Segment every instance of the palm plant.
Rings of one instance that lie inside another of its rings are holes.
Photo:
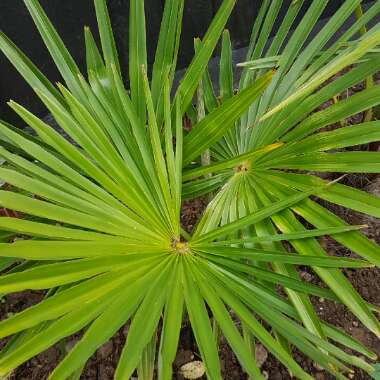
[[[213,96],[206,68],[236,1],[224,0],[204,39],[197,42],[196,53],[177,90],[172,88],[180,37],[183,1],[167,0],[150,83],[146,75],[145,22],[143,1],[130,1],[129,88],[127,92],[117,54],[105,0],[94,0],[102,48],[100,52],[88,27],[85,31],[88,76],[83,76],[37,0],[24,1],[66,85],[53,86],[39,70],[6,36],[0,34],[0,48],[25,78],[65,132],[76,144],[71,143],[19,104],[11,101],[10,106],[37,134],[34,138],[4,122],[0,123],[1,155],[8,166],[0,168],[0,178],[13,188],[0,191],[0,206],[26,214],[24,219],[0,217],[0,229],[24,235],[26,239],[0,245],[0,268],[10,268],[0,276],[0,294],[29,290],[48,290],[41,302],[0,322],[0,337],[13,336],[0,353],[0,375],[4,376],[27,360],[74,333],[81,332],[83,336],[50,375],[49,379],[78,379],[88,358],[125,324],[129,323],[128,335],[115,374],[115,379],[129,379],[137,368],[139,379],[151,379],[154,373],[156,339],[159,339],[157,378],[170,380],[182,322],[187,313],[209,378],[222,379],[211,316],[251,378],[263,379],[252,353],[252,337],[260,341],[299,379],[311,378],[291,356],[290,343],[342,380],[350,364],[371,373],[375,370],[361,358],[349,354],[331,343],[330,339],[373,359],[376,355],[344,333],[317,318],[307,296],[314,295],[346,304],[370,330],[379,334],[379,323],[371,312],[376,308],[362,300],[337,269],[343,267],[363,267],[375,265],[379,248],[359,234],[360,226],[348,226],[309,199],[312,194],[378,216],[378,199],[335,183],[275,170],[301,163],[299,152],[306,156],[304,166],[313,159],[328,168],[357,171],[358,162],[371,172],[377,170],[376,156],[361,155],[358,159],[342,156],[330,161],[316,152],[379,139],[378,123],[361,126],[360,133],[348,127],[339,131],[307,138],[280,139],[285,132],[297,124],[300,131],[313,132],[311,120],[298,123],[321,102],[375,72],[379,63],[367,55],[378,44],[380,35],[376,28],[364,35],[363,39],[339,53],[332,47],[315,59],[336,27],[355,9],[347,1],[329,27],[304,50],[305,65],[294,62],[303,43],[305,26],[317,18],[327,2],[314,1],[301,31],[297,29],[278,63],[279,70],[245,71],[238,93],[234,96],[231,83],[230,46],[226,32],[223,39],[222,101]],[[219,189],[191,236],[181,227],[180,212],[182,199]],[[258,57],[281,2],[268,12],[264,5],[254,29],[250,61]],[[367,108],[377,103],[375,86],[351,103],[337,103],[337,112],[318,117],[318,129],[353,110],[353,104]],[[328,234],[359,253],[364,259],[328,257],[314,238]],[[311,266],[330,288],[322,288],[297,279],[296,265]],[[192,115],[191,102],[198,88],[198,120],[189,133],[183,136],[182,117],[187,112]],[[364,58],[339,84],[329,85],[314,94],[319,85],[342,68]],[[301,2],[293,3],[276,38],[278,51]],[[198,166],[198,157],[209,149],[213,163],[206,167]],[[294,215],[298,213],[317,227],[306,230]],[[361,18],[364,25],[380,9],[377,5]],[[299,255],[285,251],[280,241],[289,241]],[[228,311],[232,309],[242,324],[241,331]],[[285,289],[288,297],[276,293],[275,284]],[[267,56],[279,55],[274,47]],[[337,53],[336,62],[325,65]],[[201,112],[204,98],[207,112]],[[294,104],[305,102],[300,110]]]
[[[196,165],[184,171],[184,196],[190,198],[218,190],[206,211],[194,234],[193,241],[211,244],[206,253],[208,259],[220,265],[229,265],[233,251],[239,259],[250,260],[245,264],[235,262],[235,268],[243,273],[257,277],[257,270],[283,275],[298,280],[299,276],[295,266],[273,263],[269,266],[256,261],[248,252],[262,249],[285,253],[287,249],[281,243],[282,238],[278,231],[285,235],[307,231],[304,221],[317,228],[348,225],[343,220],[312,199],[306,199],[247,228],[231,234],[228,226],[238,219],[302,192],[308,191],[327,182],[309,172],[379,173],[380,154],[375,152],[343,151],[344,148],[380,140],[380,122],[373,121],[328,131],[321,129],[379,104],[380,86],[372,84],[372,75],[380,69],[378,44],[380,35],[379,23],[367,33],[364,26],[380,13],[380,3],[376,3],[363,15],[359,1],[345,1],[339,9],[313,39],[308,38],[328,1],[314,1],[292,33],[288,33],[302,6],[302,2],[292,2],[274,38],[267,43],[283,1],[264,1],[253,29],[246,62],[238,66],[243,67],[238,88],[238,93],[269,69],[277,70],[270,85],[241,118],[233,123],[223,138],[209,150],[210,165]],[[335,295],[334,299],[346,305],[366,327],[379,336],[379,323],[368,304],[364,301],[340,271],[312,266],[313,270]],[[231,43],[227,31],[223,34],[219,79],[219,97],[207,72],[203,77],[197,99],[197,109],[205,109],[205,116],[222,105],[234,94]],[[380,203],[378,198],[345,185],[335,183],[318,193],[318,198],[379,218]],[[323,340],[329,338],[307,295],[284,286],[289,300],[306,329]],[[332,235],[333,239],[377,266],[379,265],[379,247],[357,230],[344,234]],[[288,240],[295,252],[305,258],[311,255],[325,258],[327,254],[316,238],[300,240]],[[347,89],[366,80],[365,90],[318,112],[317,108]],[[354,12],[361,17],[333,43],[328,43]],[[272,325],[278,340],[296,345],[294,336],[283,336],[282,327],[278,330]],[[188,113],[194,123],[199,122],[200,114],[190,107]],[[217,258],[213,257],[215,247],[224,247],[226,251]],[[187,164],[196,157],[185,147],[184,157],[188,156]],[[225,224],[223,237],[212,229]],[[275,236],[263,244],[258,243],[264,236]],[[347,68],[346,72],[331,81],[332,76]],[[247,330],[246,337],[249,341],[251,333]],[[360,39],[351,40],[361,32]]]

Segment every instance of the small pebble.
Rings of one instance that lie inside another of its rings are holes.
[[[185,364],[180,367],[180,372],[182,376],[186,379],[197,379],[201,377],[205,374],[205,368],[203,362],[199,361],[194,361]]]

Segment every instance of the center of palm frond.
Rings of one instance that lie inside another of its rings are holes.
[[[248,172],[251,168],[251,162],[247,160],[241,163],[237,166],[234,169],[235,173],[244,173]]]
[[[191,254],[191,251],[188,245],[188,243],[177,239],[174,239],[172,242],[172,247],[174,252],[181,255],[190,254]]]

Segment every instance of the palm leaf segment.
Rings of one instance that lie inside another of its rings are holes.
[[[129,332],[115,375],[115,379],[127,379],[138,369],[139,376],[145,379],[147,362],[152,367],[152,347],[160,324],[160,341],[158,375],[159,379],[170,379],[184,311],[188,314],[209,379],[221,379],[217,348],[209,316],[210,311],[243,367],[252,378],[263,378],[250,352],[250,337],[255,336],[300,379],[310,378],[292,358],[283,337],[341,379],[348,363],[372,372],[372,368],[361,359],[348,355],[327,341],[326,336],[373,359],[374,354],[338,330],[313,318],[308,324],[302,312],[308,305],[307,295],[312,294],[334,300],[338,300],[336,289],[328,290],[304,283],[295,278],[293,264],[312,265],[335,275],[333,268],[369,266],[369,261],[327,258],[314,248],[312,255],[302,256],[285,253],[276,241],[283,239],[311,245],[313,237],[328,234],[349,238],[356,228],[329,220],[318,229],[305,231],[301,229],[277,236],[268,218],[279,218],[290,207],[303,207],[309,195],[329,193],[325,184],[304,184],[300,191],[284,186],[291,194],[276,194],[269,200],[266,187],[256,204],[252,202],[242,218],[238,219],[232,199],[223,219],[212,217],[209,209],[192,237],[181,229],[179,216],[182,196],[182,167],[207,148],[220,140],[231,127],[227,121],[236,122],[269,85],[273,71],[253,80],[237,95],[225,100],[216,113],[212,112],[183,139],[182,134],[182,116],[189,106],[234,4],[231,0],[223,2],[181,83],[172,102],[170,96],[179,41],[183,2],[167,0],[151,83],[147,81],[143,3],[136,0],[131,1],[129,82],[131,91],[125,89],[106,7],[104,0],[95,0],[102,50],[100,54],[89,29],[85,29],[88,75],[85,79],[36,0],[24,0],[66,84],[53,86],[7,37],[0,35],[1,49],[29,83],[60,125],[75,143],[69,142],[21,105],[10,102],[11,106],[36,133],[37,137],[28,136],[5,123],[0,124],[0,134],[3,142],[0,153],[8,165],[0,169],[0,177],[15,190],[0,192],[0,206],[24,213],[25,219],[1,217],[0,229],[34,238],[10,243],[0,243],[1,268],[10,268],[0,279],[0,293],[4,294],[31,289],[48,289],[44,301],[0,322],[0,337],[14,336],[0,353],[0,374],[5,375],[24,362],[67,336],[83,330],[83,336],[52,373],[49,379],[65,379],[79,373],[90,356],[126,323],[130,323]],[[216,242],[254,226],[270,232],[252,237],[252,246],[231,243],[217,247]],[[355,294],[351,293],[363,321],[377,333],[377,325],[368,305]],[[236,327],[229,313],[232,308],[243,324],[244,336]],[[289,300],[276,294],[272,284],[279,284],[288,290]],[[220,210],[220,199],[237,193],[221,191],[212,203]],[[229,180],[227,186],[251,186],[248,178],[243,180]],[[262,326],[261,318],[273,328],[274,336]],[[15,259],[23,263],[9,267]],[[273,271],[261,263],[272,263]]]

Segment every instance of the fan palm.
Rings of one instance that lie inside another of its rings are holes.
[[[302,6],[302,2],[294,2],[289,6],[275,37],[267,42],[283,3],[264,1],[253,29],[250,45],[238,86],[238,93],[269,69],[277,70],[270,85],[242,117],[232,120],[229,130],[222,139],[209,150],[209,165],[195,164],[184,171],[184,196],[189,198],[217,191],[195,231],[192,241],[210,245],[207,258],[220,265],[230,264],[232,252],[236,252],[238,258],[248,260],[246,264],[234,263],[240,272],[258,277],[252,264],[264,271],[290,277],[299,281],[299,275],[294,265],[262,264],[250,256],[250,250],[264,249],[287,253],[287,248],[281,244],[281,231],[296,253],[306,258],[310,255],[321,257],[329,257],[316,238],[292,241],[286,238],[287,234],[305,232],[308,224],[318,228],[346,226],[346,222],[312,199],[307,199],[231,235],[228,226],[238,219],[295,195],[328,183],[311,172],[356,173],[379,173],[380,154],[376,152],[344,151],[343,148],[369,143],[380,139],[380,122],[372,121],[327,131],[323,128],[378,105],[380,101],[380,87],[373,84],[372,75],[380,69],[378,45],[380,40],[379,23],[367,32],[365,26],[379,15],[380,3],[375,3],[363,15],[359,1],[345,1],[339,9],[314,37],[310,39],[313,28],[329,1],[314,1],[294,30],[289,32]],[[197,101],[197,110],[205,110],[203,114],[190,107],[188,114],[194,123],[205,124],[203,117],[221,107],[234,93],[231,44],[228,31],[223,34],[219,81],[219,97],[207,71],[202,80]],[[312,266],[314,272],[365,326],[379,337],[379,323],[370,308],[340,271]],[[362,191],[334,182],[317,196],[322,199],[379,218],[379,199]],[[305,329],[324,340],[328,338],[308,296],[283,287]],[[379,247],[359,231],[330,236],[335,240],[377,266],[379,265]],[[365,90],[321,110],[317,108],[347,89],[364,81],[367,83]],[[361,17],[333,42],[332,38],[353,13]],[[188,164],[202,152],[185,146],[184,159]],[[219,258],[213,257],[215,247],[224,247],[225,251]],[[283,333],[272,325],[280,341],[284,338]],[[294,336],[286,335],[285,340],[295,345]],[[266,236],[273,236],[263,245],[258,242]],[[217,226],[225,224],[218,232],[212,230]],[[191,141],[191,132],[185,140]],[[348,67],[341,75],[331,79]],[[351,40],[360,33],[360,38]]]
[[[25,219],[0,217],[0,229],[21,234],[25,239],[0,244],[1,268],[9,268],[0,276],[0,293],[6,294],[28,290],[46,290],[44,299],[39,303],[0,322],[0,337],[13,336],[0,353],[0,375],[4,376],[29,359],[68,336],[81,331],[82,336],[50,375],[50,379],[79,378],[83,367],[92,354],[124,325],[129,322],[128,334],[115,374],[115,379],[129,379],[137,369],[139,379],[152,379],[154,371],[156,336],[159,340],[157,378],[170,380],[183,318],[188,315],[209,379],[222,379],[211,314],[245,370],[251,378],[263,379],[251,351],[252,336],[260,341],[299,379],[311,379],[293,358],[286,341],[297,347],[340,379],[351,364],[372,374],[373,367],[360,358],[348,354],[331,343],[327,337],[374,360],[374,354],[344,333],[316,318],[309,301],[308,294],[346,303],[373,332],[378,333],[378,322],[372,314],[374,307],[361,299],[336,268],[373,266],[378,248],[356,232],[361,226],[348,226],[327,213],[317,217],[316,229],[306,230],[297,223],[292,210],[309,209],[310,195],[338,197],[342,185],[294,180],[298,186],[282,185],[277,165],[259,166],[252,172],[252,162],[272,162],[280,152],[287,165],[301,145],[279,142],[279,138],[251,139],[245,150],[230,151],[231,156],[221,154],[228,141],[246,142],[243,120],[253,118],[257,104],[271,97],[282,69],[250,76],[236,95],[229,94],[183,137],[182,117],[189,108],[200,83],[204,84],[205,69],[236,1],[224,0],[203,41],[199,41],[194,58],[172,99],[171,94],[180,37],[183,1],[167,0],[150,83],[146,75],[145,22],[143,1],[130,0],[129,92],[118,59],[105,0],[94,0],[102,49],[98,49],[90,30],[85,28],[87,75],[83,76],[37,0],[24,0],[65,84],[52,85],[31,61],[4,35],[0,35],[0,48],[33,88],[59,125],[76,144],[71,143],[21,105],[11,101],[10,106],[37,134],[31,137],[4,122],[0,124],[1,154],[7,165],[0,169],[0,178],[13,188],[0,191],[0,206],[25,214]],[[350,50],[345,50],[332,67],[322,65],[289,96],[268,103],[256,123],[246,134],[254,136],[262,124],[285,119],[284,113],[294,114],[294,102],[312,98],[311,94],[323,81],[346,65],[356,62],[376,45],[380,33],[373,31]],[[226,183],[210,204],[194,233],[190,235],[180,226],[180,213],[182,198],[199,193],[199,182],[190,180],[209,173],[217,174],[200,181],[207,190]],[[364,259],[327,257],[313,238],[327,234],[356,246]],[[312,266],[331,289],[302,282],[296,276],[295,265]],[[198,169],[193,161],[208,148],[217,163]],[[354,80],[360,80],[374,72],[377,66],[371,58],[371,70],[361,68]],[[278,242],[284,240],[291,242],[299,254],[286,252]],[[367,195],[361,203],[376,211],[378,201]],[[229,313],[231,308],[242,323],[243,333]],[[286,289],[288,297],[277,294],[274,284]],[[271,220],[283,226],[283,234],[277,234]],[[235,139],[237,130],[242,132],[242,140]],[[336,143],[336,138],[326,139],[329,144]],[[270,180],[262,185],[262,174]],[[367,132],[373,140],[377,132]],[[299,9],[298,1],[290,9]]]

